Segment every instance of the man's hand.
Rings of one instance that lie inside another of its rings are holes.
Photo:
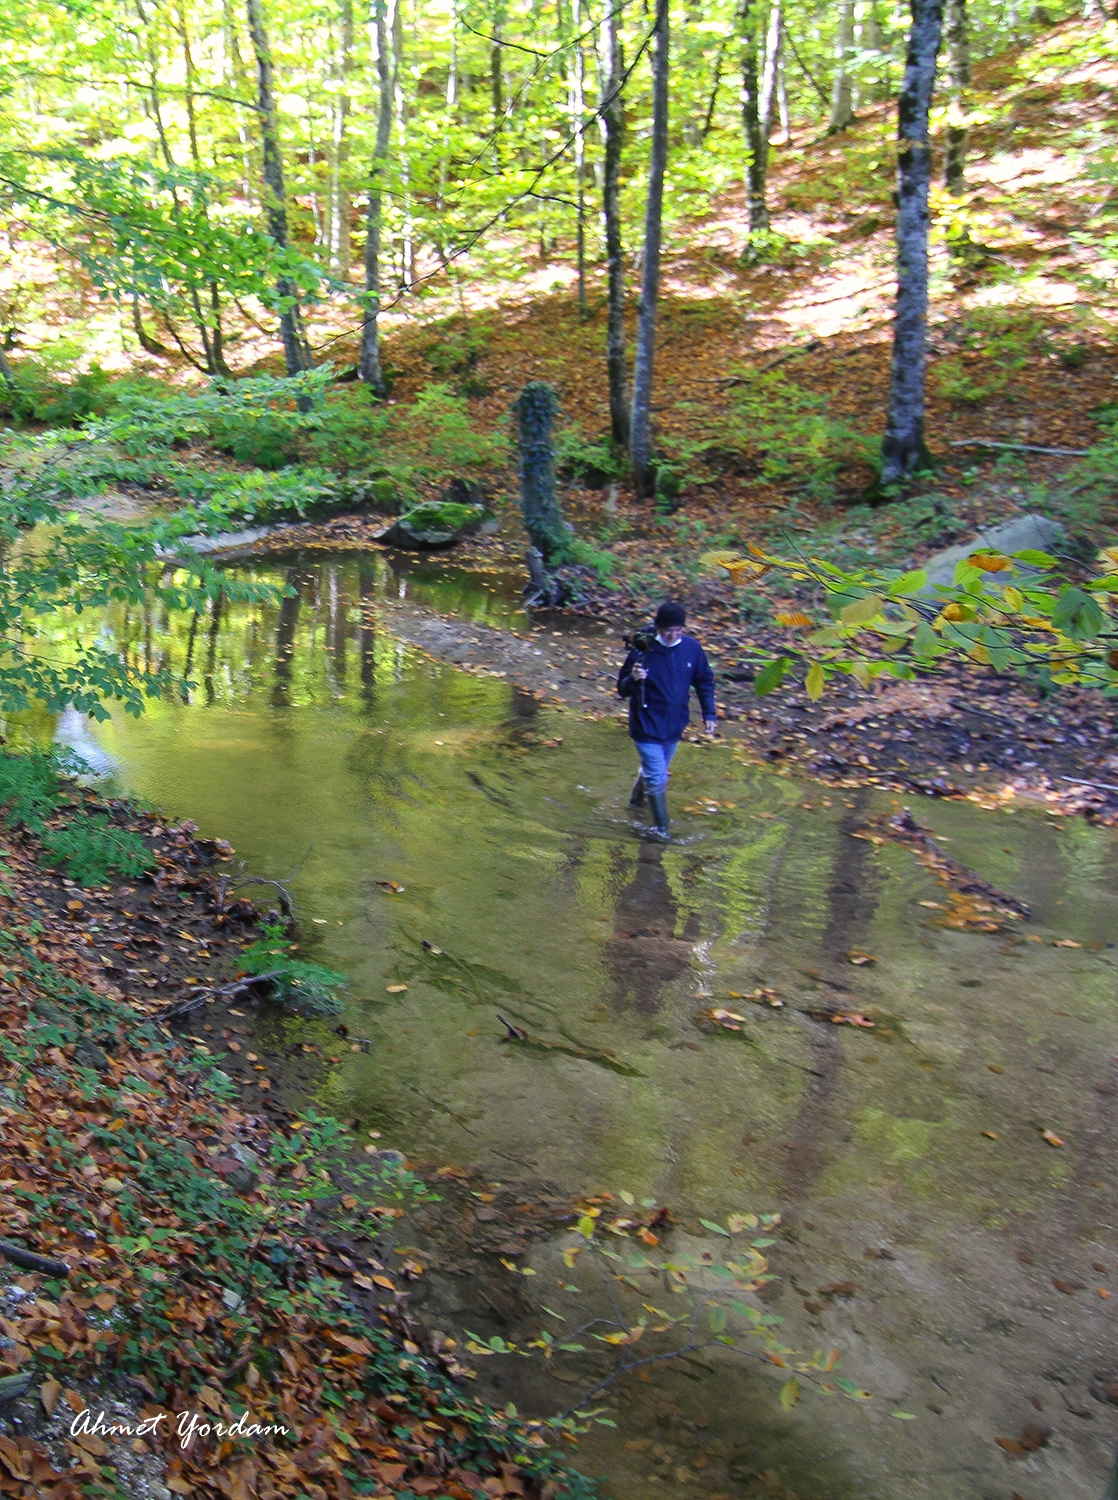
[[[635,664],[631,669],[631,677],[636,681],[643,681],[649,676],[646,668],[638,664]]]
[[[704,721],[705,732],[712,736],[716,734],[717,730],[717,721],[713,717]]]

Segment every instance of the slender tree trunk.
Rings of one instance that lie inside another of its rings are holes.
[[[914,0],[904,77],[898,101],[897,282],[889,412],[882,448],[882,485],[892,484],[911,475],[927,461],[924,434],[928,276],[929,189],[931,178],[932,151],[928,136],[928,120],[942,26],[944,0]]]
[[[698,133],[699,142],[705,141],[712,127],[722,82],[723,71],[728,38],[722,37],[716,56],[709,97],[702,124]]]
[[[781,143],[786,146],[791,139],[790,126],[790,116],[787,89],[786,69],[782,54],[777,63],[777,80],[776,84],[778,115],[780,123]]]
[[[643,254],[642,279],[634,369],[629,447],[630,459],[638,494],[649,496],[653,489],[651,406],[654,370],[655,338],[660,286],[663,190],[668,151],[669,73],[670,55],[669,0],[656,0],[654,34],[652,139]]]
[[[166,357],[169,351],[150,334],[146,330],[142,320],[141,310],[138,297],[133,295],[131,302],[133,328],[141,348],[144,352],[154,356]]]
[[[740,0],[739,21],[741,37],[741,102],[743,129],[747,158],[746,184],[750,235],[766,231],[769,227],[766,193],[768,142],[761,125],[759,98],[756,36],[757,23],[752,0]]]
[[[771,137],[783,46],[783,18],[780,0],[775,0],[770,7],[766,32],[765,50],[758,105],[760,135],[766,151]]]
[[[195,88],[196,72],[191,48],[185,7],[180,6],[178,13],[178,28],[182,45],[186,84],[186,107],[191,158],[195,171],[202,174],[203,166],[198,136],[195,102]],[[233,375],[224,357],[224,338],[221,317],[221,302],[220,289],[216,280],[211,278],[208,283],[210,314],[209,338],[206,351],[208,363],[212,366],[212,372],[225,377]],[[201,317],[200,301],[197,314]],[[208,217],[208,201],[205,205]]]
[[[836,70],[833,78],[828,133],[840,132],[848,128],[854,121],[851,82],[847,69],[853,40],[853,0],[838,0],[839,6],[836,39]]]
[[[608,4],[603,26],[603,45],[606,77],[601,114],[604,132],[603,171],[603,211],[606,247],[608,288],[607,359],[611,436],[618,449],[627,450],[629,441],[629,415],[625,341],[625,280],[619,194],[619,182],[624,133],[623,86],[623,68],[618,20],[612,5]]]
[[[381,291],[381,243],[383,208],[383,175],[386,165],[393,118],[393,71],[385,0],[373,0],[373,20],[377,54],[378,104],[377,133],[369,179],[365,252],[364,256],[365,296],[359,369],[360,376],[379,397],[386,393],[380,359],[378,319]]]
[[[354,42],[354,24],[352,0],[340,0],[337,64],[338,90],[333,105],[328,214],[328,266],[335,275],[346,277],[350,262],[351,204],[346,176],[348,160],[348,125],[350,106],[348,88]]]
[[[574,34],[574,55],[571,86],[571,111],[573,119],[575,180],[577,209],[576,230],[577,297],[580,318],[588,317],[586,274],[585,209],[586,148],[584,124],[585,98],[585,56],[581,38],[583,19],[581,0],[572,0],[572,22]]]
[[[403,13],[405,0],[394,0],[391,31],[392,37],[392,72],[398,166],[400,183],[401,227],[401,286],[409,291],[414,281],[414,224],[412,215],[410,162],[408,146],[408,132],[409,118],[403,68]]]
[[[966,94],[971,78],[966,0],[946,0],[944,13],[947,50],[947,80],[949,99],[945,168],[945,187],[956,197],[966,192],[965,170],[968,130],[966,124]]]
[[[257,64],[257,100],[261,134],[265,211],[269,234],[279,248],[286,249],[288,245],[287,207],[282,159],[273,87],[273,66],[263,9],[262,0],[246,0],[247,22]],[[294,284],[282,275],[277,282],[277,293],[281,300],[280,329],[287,374],[292,377],[311,367],[312,362],[302,334]]]
[[[501,135],[505,114],[503,64],[503,29],[505,17],[504,0],[496,0],[493,6],[491,22],[490,71],[490,89],[493,125],[494,155],[499,162],[501,154]]]
[[[450,53],[445,98],[447,110],[448,134],[440,161],[437,207],[439,212],[443,213],[449,165],[449,129],[456,121],[459,82],[458,73],[459,0],[452,0],[451,11]]]

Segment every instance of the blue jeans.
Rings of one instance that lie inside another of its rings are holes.
[[[665,789],[668,781],[670,765],[679,744],[679,740],[671,742],[633,741],[640,758],[642,775],[644,780],[646,791],[654,793],[661,792]]]

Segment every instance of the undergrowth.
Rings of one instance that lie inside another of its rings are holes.
[[[273,974],[271,998],[292,1014],[307,1017],[324,1017],[339,1014],[343,1008],[339,993],[347,987],[346,976],[321,965],[293,958],[284,928],[278,924],[265,924],[260,938],[241,952],[240,965],[250,975]]]

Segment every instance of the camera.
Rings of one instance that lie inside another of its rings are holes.
[[[654,628],[644,627],[622,637],[627,649],[643,653],[651,649],[656,639]]]

